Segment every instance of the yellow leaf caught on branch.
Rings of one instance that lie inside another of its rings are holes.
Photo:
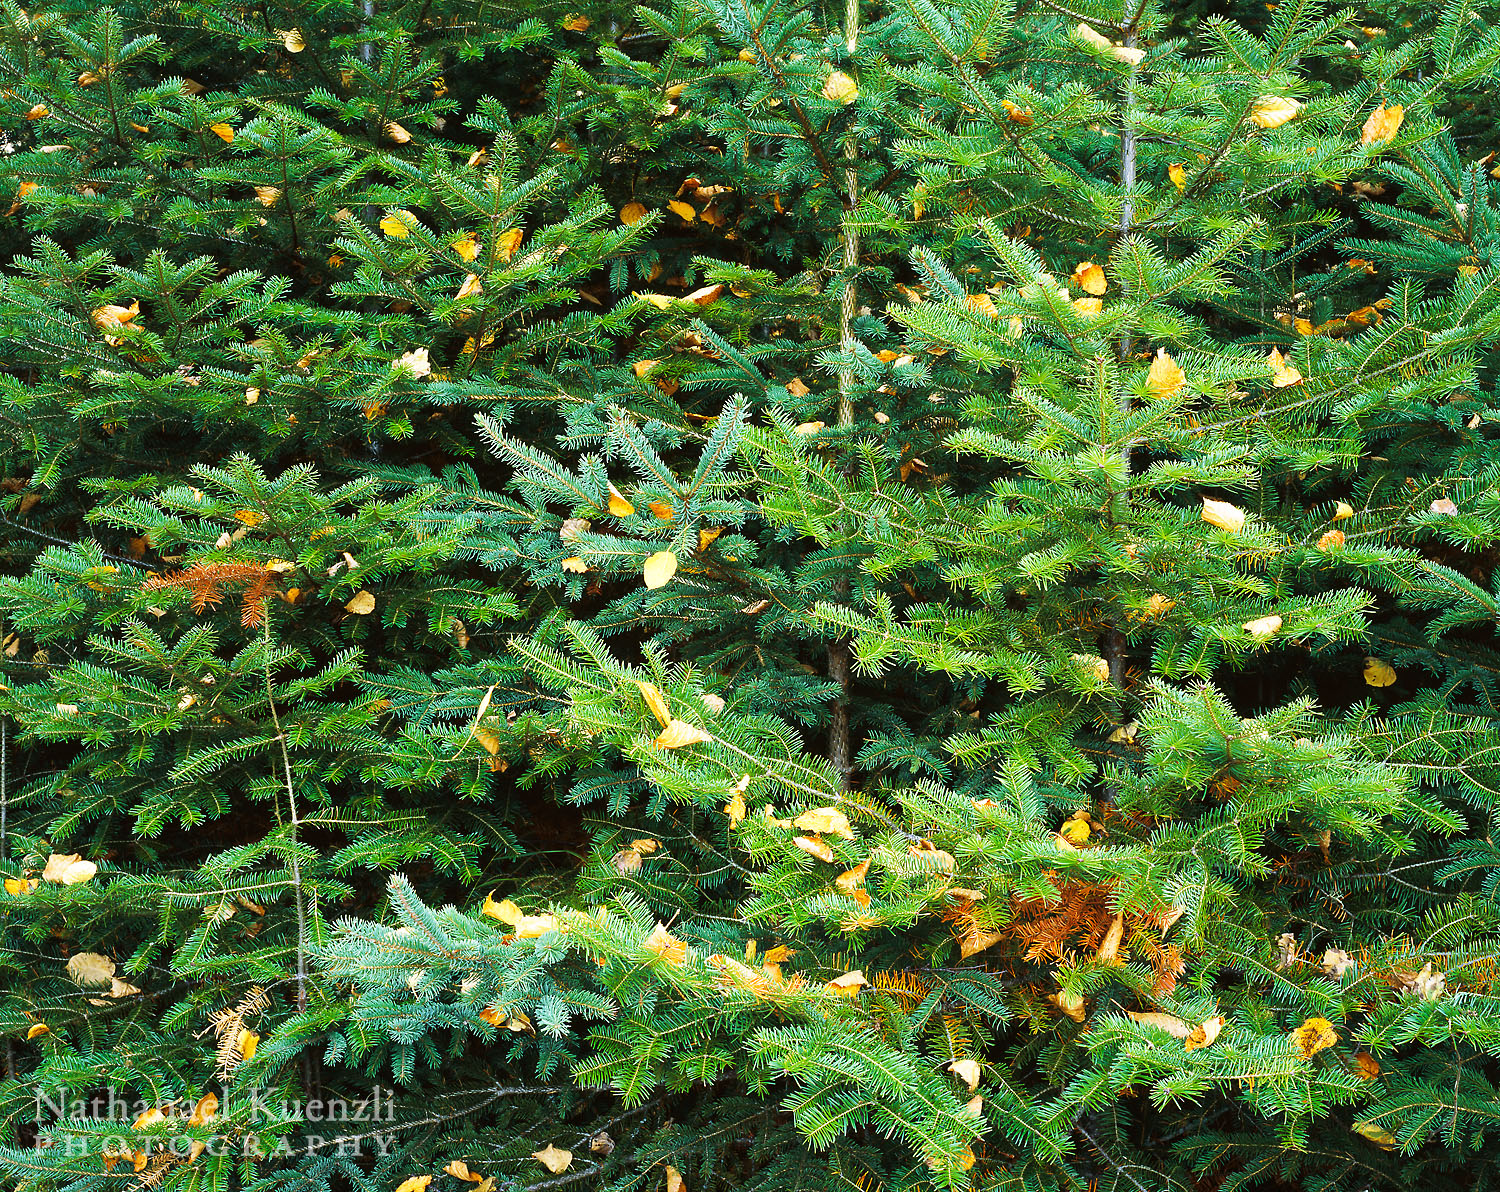
[[[361,616],[370,614],[376,608],[376,600],[372,593],[362,589],[349,600],[344,607],[348,612]]]
[[[1357,1121],[1351,1126],[1351,1130],[1385,1150],[1395,1150],[1399,1144],[1399,1140],[1389,1131],[1373,1123]]]
[[[306,49],[306,43],[300,27],[277,31],[285,49],[291,53],[299,53]]]
[[[390,213],[380,219],[379,228],[387,237],[399,239],[407,238],[410,234],[410,227],[400,216],[405,216],[415,222],[415,217],[411,216],[410,212],[403,211],[398,213]]]
[[[408,1177],[397,1186],[396,1192],[424,1192],[434,1177],[429,1174]]]
[[[572,1152],[549,1144],[546,1148],[532,1153],[532,1157],[553,1174],[559,1174],[568,1169],[572,1161]]]
[[[50,1032],[50,1027],[44,1023],[35,1023],[29,1027],[25,1037],[28,1041],[42,1035]]]
[[[843,71],[834,70],[827,78],[822,89],[823,98],[846,106],[854,102],[860,94],[855,79]]]
[[[509,899],[496,902],[491,895],[487,895],[481,910],[481,914],[495,919],[508,925],[514,926],[523,917],[523,913],[517,904]]]
[[[1248,118],[1261,129],[1274,129],[1292,120],[1303,110],[1303,105],[1294,99],[1276,96],[1261,96],[1254,101]]]
[[[826,988],[834,995],[849,998],[857,997],[861,988],[865,987],[869,984],[861,970],[854,970],[832,980],[827,983]]]
[[[1180,163],[1172,163],[1168,168],[1168,177],[1175,188],[1180,192],[1185,189],[1187,180],[1185,169]]]
[[[1273,348],[1267,358],[1267,364],[1272,370],[1272,383],[1274,387],[1279,388],[1293,386],[1301,383],[1303,378],[1299,371],[1287,362],[1279,350]]]
[[[1361,137],[1361,144],[1368,145],[1390,141],[1400,129],[1404,118],[1404,109],[1402,105],[1394,105],[1387,107],[1383,103],[1372,111],[1362,126]]]
[[[1319,1017],[1313,1017],[1307,1019],[1289,1035],[1304,1059],[1311,1059],[1317,1052],[1334,1046],[1337,1042],[1337,1036],[1333,1025],[1329,1020]]]
[[[65,855],[53,854],[47,860],[42,876],[44,881],[68,885],[74,885],[86,882],[93,878],[98,870],[94,863],[82,860],[78,853]]]
[[[221,139],[227,143],[232,143],[235,138],[235,131],[233,127],[226,123],[221,123],[212,124],[209,130]]]
[[[1162,399],[1174,397],[1186,384],[1185,374],[1165,348],[1160,348],[1157,352],[1148,373],[1146,383],[1147,393],[1154,398]]]
[[[634,680],[642,695],[647,705],[663,728],[667,727],[671,720],[668,702],[662,692],[653,684],[640,680]]]
[[[1193,1028],[1181,1019],[1169,1014],[1157,1012],[1140,1012],[1128,1011],[1127,1016],[1133,1021],[1145,1026],[1164,1031],[1173,1037],[1184,1041],[1188,1040]]]
[[[1189,1052],[1211,1046],[1220,1034],[1226,1021],[1223,1016],[1216,1016],[1207,1019],[1192,1029],[1184,1043],[1184,1049]]]
[[[608,485],[608,510],[611,515],[618,517],[625,517],[633,515],[635,511],[635,507],[617,488],[611,481]]]
[[[713,740],[713,736],[702,729],[682,720],[671,720],[653,742],[658,748],[671,749],[681,748],[688,745],[708,742]]]
[[[793,841],[794,846],[806,853],[826,863],[831,863],[834,858],[831,846],[819,838],[812,836],[798,836]]]
[[[658,589],[670,582],[678,569],[678,560],[671,551],[663,550],[654,553],[647,557],[643,565],[643,577],[645,585],[648,589]]]
[[[980,1082],[981,1070],[977,1061],[972,1059],[962,1059],[953,1061],[948,1064],[948,1070],[960,1079],[971,1093],[976,1091]]]
[[[1221,529],[1234,533],[1239,532],[1244,526],[1247,516],[1244,511],[1230,503],[1210,498],[1202,498],[1203,503],[1201,515],[1202,520]]]
[[[247,1029],[242,1029],[238,1034],[236,1041],[236,1049],[243,1060],[248,1061],[253,1059],[257,1053],[260,1036],[256,1033]]]
[[[630,202],[621,207],[618,214],[620,222],[626,226],[632,226],[648,216],[648,208],[640,202]]]
[[[1397,679],[1397,673],[1389,663],[1381,659],[1372,656],[1366,658],[1363,673],[1364,682],[1371,687],[1381,688],[1393,685]]]
[[[1272,614],[1267,616],[1249,621],[1243,624],[1243,629],[1254,637],[1259,638],[1268,638],[1280,631],[1284,624],[1283,618],[1278,615]]]
[[[687,945],[685,941],[673,937],[665,926],[658,923],[642,945],[644,950],[674,967],[681,967],[686,963]]]
[[[1101,296],[1106,292],[1108,284],[1103,268],[1091,261],[1085,261],[1077,264],[1070,278],[1071,284],[1090,295]]]
[[[823,807],[804,812],[793,820],[794,826],[808,832],[819,834],[827,834],[852,841],[854,837],[849,820],[843,813],[832,807]]]
[[[496,238],[496,249],[500,260],[505,263],[509,262],[519,248],[524,238],[524,231],[519,228],[511,228]]]

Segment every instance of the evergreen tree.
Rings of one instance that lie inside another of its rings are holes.
[[[351,1184],[366,1188],[725,1187],[1489,1187],[1485,1131],[1496,1113],[1495,591],[1488,572],[1500,518],[1490,444],[1500,188],[1479,152],[1500,43],[1468,1],[1351,14],[1299,1],[1229,17],[1143,0],[1036,9],[905,0],[836,12],[712,1],[494,12],[442,0],[416,5],[5,9],[10,262],[1,289],[4,548],[0,795],[8,1170],[21,1186]],[[340,1146],[306,1099],[357,1101],[391,1083],[399,1110],[374,1147]],[[126,1129],[99,1114],[101,1088],[141,1099]],[[37,1096],[94,1101],[29,1126]],[[255,1089],[290,1105],[267,1118]]]

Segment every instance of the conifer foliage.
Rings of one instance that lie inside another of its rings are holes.
[[[1500,340],[1500,134],[1491,115],[1500,37],[1474,2],[1207,6],[1185,1],[850,0],[844,10],[757,0],[156,4],[0,6],[0,1010],[0,1167],[22,1192],[308,1188],[389,1191],[912,1189],[1489,1189],[1500,1092],[1500,675],[1495,347]]]

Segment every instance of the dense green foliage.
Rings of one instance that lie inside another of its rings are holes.
[[[1,1167],[22,1191],[279,1189],[721,1189],[1495,1189],[1500,1089],[1500,591],[1491,575],[1500,538],[1500,184],[1492,167],[1500,37],[1472,2],[1327,4],[851,2],[848,12],[731,0],[493,5],[471,0],[15,6],[0,11],[0,783]],[[326,1123],[378,1095],[379,1122]]]

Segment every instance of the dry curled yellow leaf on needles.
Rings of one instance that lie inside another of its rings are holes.
[[[1251,108],[1249,119],[1261,129],[1274,129],[1292,120],[1303,110],[1303,105],[1294,99],[1276,96],[1261,96],[1254,101]]]
[[[854,840],[854,835],[849,821],[843,813],[832,807],[821,807],[804,812],[793,820],[794,826],[810,833],[831,835],[848,840]]]
[[[1366,658],[1363,670],[1363,677],[1366,684],[1372,687],[1385,687],[1393,685],[1397,679],[1397,673],[1389,663],[1383,660],[1372,656]]]
[[[643,577],[645,585],[649,590],[664,587],[676,574],[678,567],[678,559],[669,549],[652,553],[643,563]]]
[[[676,749],[689,745],[713,741],[713,736],[702,729],[687,722],[673,719],[669,722],[653,743],[659,748],[668,749]]]
[[[1185,374],[1165,348],[1160,348],[1157,352],[1147,375],[1146,388],[1149,395],[1155,398],[1170,398],[1179,392],[1187,382]]]
[[[82,860],[77,853],[65,855],[54,854],[48,857],[42,876],[44,881],[68,885],[77,885],[91,880],[97,872],[97,867],[94,863]]]
[[[1329,1020],[1319,1017],[1312,1017],[1307,1019],[1289,1035],[1303,1058],[1310,1059],[1319,1051],[1332,1047],[1337,1043],[1337,1036],[1333,1025]]]
[[[1104,269],[1091,261],[1077,263],[1070,279],[1071,283],[1089,295],[1100,296],[1106,292],[1108,284]]]
[[[1211,498],[1203,498],[1201,517],[1205,522],[1232,533],[1239,532],[1244,526],[1247,516],[1244,511],[1230,503]]]
[[[1381,103],[1370,114],[1364,123],[1361,134],[1361,144],[1366,145],[1386,142],[1392,139],[1400,128],[1404,118],[1404,109],[1402,105],[1392,105],[1388,107]]]

